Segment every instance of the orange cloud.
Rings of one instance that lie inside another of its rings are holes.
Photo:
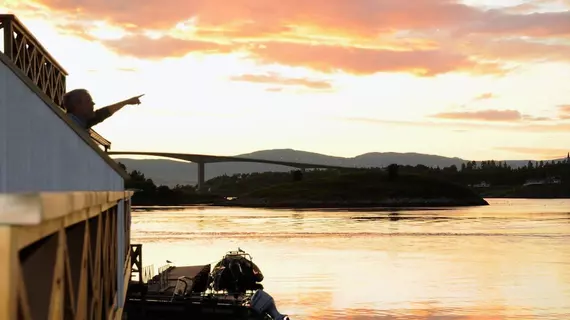
[[[490,10],[485,14],[485,18],[481,20],[477,23],[463,24],[459,27],[458,31],[463,34],[485,34],[513,36],[548,37],[557,36],[567,37],[570,36],[570,12],[548,12],[528,14],[510,14],[504,13],[494,10]]]
[[[438,113],[431,117],[443,119],[466,120],[493,121],[518,121],[524,118],[520,112],[516,110],[483,110],[479,111],[457,112],[450,112]]]
[[[528,41],[520,39],[500,39],[491,41],[486,37],[469,37],[469,43],[463,44],[459,51],[474,57],[490,59],[498,59],[521,62],[526,61],[557,61],[570,62],[570,46],[562,44],[551,44]]]
[[[569,46],[538,43],[516,38],[521,36],[540,38],[570,38],[570,12],[547,12],[528,14],[481,8],[450,0],[425,0],[413,2],[397,0],[311,0],[268,1],[252,0],[203,0],[183,1],[175,0],[121,1],[119,5],[97,0],[26,0],[35,7],[44,6],[54,17],[74,16],[71,26],[81,21],[104,21],[127,32],[128,36],[116,41],[101,40],[103,44],[117,52],[146,59],[181,56],[196,51],[210,53],[249,52],[250,56],[262,62],[299,66],[325,72],[341,71],[357,74],[370,74],[380,72],[406,72],[426,76],[458,71],[480,74],[502,74],[508,71],[504,66],[510,61],[547,60],[570,61]],[[150,30],[164,36],[155,41],[140,34]],[[73,32],[80,36],[93,37],[89,32]],[[178,28],[182,23],[188,28]]]
[[[543,117],[527,115],[522,115],[522,120],[533,121],[549,121],[556,120],[548,117]]]
[[[283,77],[277,74],[273,73],[267,74],[246,74],[229,78],[233,81],[241,81],[257,83],[276,85],[295,86],[301,86],[316,90],[331,89],[332,87],[330,83],[326,81],[318,80],[312,80],[304,78],[291,78]]]
[[[559,107],[558,105],[559,113],[559,118],[565,120],[569,120],[570,118],[570,105],[560,105]]]
[[[168,36],[164,36],[157,39],[152,39],[142,35],[129,36],[116,40],[108,40],[102,41],[108,48],[120,54],[131,56],[135,56],[148,59],[160,59],[166,57],[179,57],[184,56],[192,52],[219,53],[230,53],[232,47],[226,44],[221,44],[213,42],[188,40],[179,39]]]
[[[505,127],[497,125],[492,125],[481,123],[448,122],[419,121],[390,120],[374,118],[358,117],[349,117],[340,119],[337,120],[352,122],[356,122],[365,124],[380,125],[408,126],[419,127],[436,128],[444,126],[449,127],[457,127],[461,130],[465,130],[465,128],[476,129],[497,129],[501,130]]]
[[[356,1],[334,0],[319,0],[309,1],[299,0],[277,1],[241,0],[230,1],[220,0],[197,0],[181,2],[177,0],[150,0],[142,2],[134,0],[125,0],[117,4],[110,4],[104,1],[94,0],[37,0],[32,2],[39,3],[54,10],[77,14],[80,18],[108,20],[118,25],[149,29],[163,29],[171,27],[194,16],[199,18],[199,24],[206,28],[223,26],[236,30],[260,31],[264,33],[279,32],[292,26],[315,26],[322,30],[337,30],[343,33],[375,36],[383,31],[401,30],[454,29],[458,26],[466,32],[518,32],[527,36],[534,31],[543,34],[568,34],[569,13],[562,12],[527,15],[510,14],[499,10],[488,10],[463,4],[459,1],[441,0],[425,0],[412,4],[396,0],[364,0]]]
[[[551,0],[533,0],[536,2],[528,2],[509,7],[504,10],[507,12],[513,14],[526,14],[538,11],[541,7],[541,5],[545,4],[550,4]]]
[[[461,71],[479,74],[501,74],[505,72],[499,64],[478,62],[470,59],[464,55],[452,53],[442,50],[425,50],[405,51],[387,50],[329,45],[309,45],[300,43],[284,42],[268,42],[251,45],[235,42],[231,44],[226,44],[204,41],[184,40],[166,36],[156,39],[152,39],[142,35],[135,35],[116,40],[108,40],[102,41],[105,45],[115,52],[126,55],[149,59],[159,59],[165,57],[180,57],[192,52],[219,53],[227,53],[239,50],[247,50],[252,58],[267,64],[277,63],[283,65],[303,67],[327,73],[342,71],[349,73],[363,75],[381,72],[408,72],[421,76],[429,76],[456,71]]]
[[[561,6],[570,8],[570,0],[529,0],[528,2],[522,3],[505,9],[506,13],[521,14],[527,14],[542,11],[549,6]]]
[[[563,115],[569,114],[570,116],[570,104],[568,105],[560,105],[559,108],[560,113],[565,114]]]
[[[336,119],[342,121],[357,122],[366,124],[377,125],[411,126],[414,127],[439,128],[443,127],[456,128],[463,130],[467,128],[482,130],[495,130],[502,131],[507,130],[520,131],[522,130],[536,132],[570,132],[570,123],[545,123],[540,121],[536,122],[513,121],[516,123],[510,123],[506,121],[468,122],[463,122],[463,120],[472,120],[474,119],[456,118],[450,119],[455,121],[438,122],[430,121],[411,121],[389,120],[370,118],[349,117],[349,118]],[[522,114],[520,120],[525,118]]]
[[[491,99],[496,97],[497,96],[490,92],[486,92],[488,93],[483,93],[475,97],[473,100],[478,101],[482,100],[486,100]]]
[[[549,159],[560,158],[565,157],[570,150],[566,149],[558,148],[541,148],[519,147],[498,147],[494,149],[505,151],[516,153],[529,155],[536,156],[540,157],[540,159]]]
[[[466,70],[476,72],[491,72],[498,73],[503,72],[498,64],[486,63],[480,63],[470,60],[465,56],[438,50],[396,51],[326,45],[311,45],[277,42],[273,42],[251,49],[251,53],[257,59],[266,63],[276,63],[293,66],[301,66],[324,72],[330,72],[343,71],[355,74],[371,74],[379,72],[410,72],[418,75],[429,76],[450,72],[456,70]]]
[[[484,18],[485,12],[476,8],[445,0],[424,0],[411,6],[398,0],[377,1],[373,0],[348,1],[342,0],[321,0],[309,1],[299,0],[277,1],[241,0],[230,1],[220,0],[197,0],[191,1],[165,0],[150,0],[142,2],[133,0],[125,0],[116,5],[97,0],[38,0],[33,2],[40,3],[54,10],[77,14],[78,18],[97,19],[105,19],[119,25],[150,29],[163,29],[173,27],[177,23],[195,16],[199,17],[200,25],[207,29],[217,26],[230,27],[234,30],[254,30],[269,31],[282,30],[283,26],[296,26],[305,25],[317,26],[322,29],[337,30],[359,34],[375,35],[383,30],[402,29],[420,29],[436,27],[449,27],[462,23],[462,19],[477,20]]]
[[[552,124],[537,124],[527,125],[523,127],[521,127],[525,130],[537,132],[570,132],[570,124],[568,123],[556,123]]]

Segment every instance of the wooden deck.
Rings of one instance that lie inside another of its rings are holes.
[[[129,233],[128,223],[130,211],[128,201],[132,192],[72,192],[60,193],[0,194],[0,281],[3,285],[0,291],[0,320],[30,319],[120,319],[130,272]]]

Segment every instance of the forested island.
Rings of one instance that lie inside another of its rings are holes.
[[[193,185],[178,185],[172,188],[165,186],[157,186],[141,172],[134,170],[130,172],[130,178],[126,183],[126,188],[138,190],[133,197],[133,205],[175,205],[208,204],[240,206],[281,207],[355,207],[388,206],[442,206],[483,205],[487,203],[481,197],[570,198],[570,161],[546,162],[529,162],[525,167],[511,168],[503,162],[489,161],[477,162],[465,162],[461,167],[452,166],[443,168],[422,166],[402,166],[392,165],[387,168],[378,168],[331,170],[317,170],[282,172],[270,172],[219,176],[205,182],[205,189],[199,193]]]

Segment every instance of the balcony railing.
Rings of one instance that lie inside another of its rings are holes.
[[[15,15],[7,14],[0,14],[0,36],[3,37],[3,54],[27,77],[58,106],[63,109],[63,97],[66,92],[66,77],[68,74],[65,70],[47,51],[25,26],[19,21]],[[94,142],[103,147],[106,152],[110,149],[112,143],[90,128],[89,134]]]
[[[107,152],[111,147],[111,142],[107,140],[95,131],[93,129],[89,129],[89,133],[92,140],[102,147],[103,147],[105,152]]]
[[[40,43],[14,15],[4,14],[0,16],[0,28],[3,32],[4,44],[4,54],[51,99],[58,105],[61,106],[63,97],[66,91],[66,79],[67,73],[47,51]]]

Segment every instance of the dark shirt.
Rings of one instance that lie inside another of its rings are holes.
[[[94,112],[94,117],[93,117],[87,121],[87,124],[88,128],[89,128],[98,124],[102,122],[111,116],[111,113],[108,107],[104,107],[99,109]]]
[[[86,121],[81,120],[81,119],[74,115],[70,113],[68,114],[71,119],[75,121],[78,125],[85,129],[88,129],[100,123],[105,120],[109,117],[111,116],[111,114],[110,110],[106,107],[99,109],[94,112],[94,116]]]

